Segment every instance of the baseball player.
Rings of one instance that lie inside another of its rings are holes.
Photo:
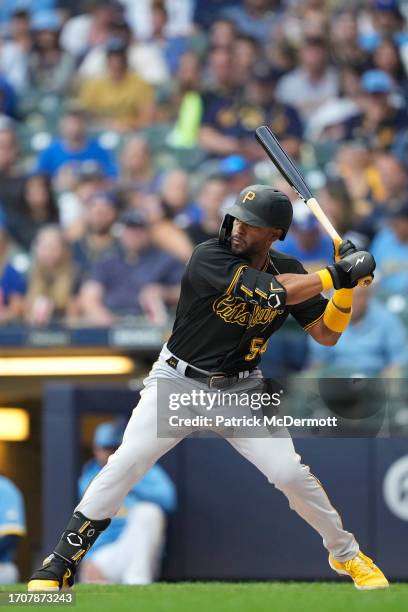
[[[56,590],[72,585],[78,564],[118,510],[127,493],[162,455],[176,445],[180,437],[157,437],[157,398],[158,379],[176,379],[191,390],[205,388],[213,390],[251,389],[260,377],[259,363],[269,337],[279,329],[289,314],[321,345],[334,345],[349,323],[351,314],[352,289],[360,278],[372,275],[376,264],[370,253],[356,250],[350,242],[343,243],[334,264],[308,275],[300,262],[271,248],[272,243],[285,238],[292,220],[292,206],[286,195],[270,186],[252,185],[243,190],[224,218],[218,238],[211,239],[195,247],[182,279],[180,299],[172,334],[144,382],[140,400],[129,421],[121,445],[88,487],[53,552],[33,575],[28,586],[29,590]],[[358,589],[378,589],[388,587],[388,581],[373,561],[362,553],[353,534],[344,529],[339,515],[330,502],[321,484],[301,462],[288,431],[281,430],[263,438],[226,436],[226,440],[263,473],[269,482],[286,495],[290,506],[319,533],[329,554],[329,564],[339,574],[350,576]],[[323,298],[320,292],[335,289],[330,301]]]

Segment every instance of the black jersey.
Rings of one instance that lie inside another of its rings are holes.
[[[234,297],[233,290],[241,274],[249,265],[248,260],[233,254],[229,246],[220,244],[218,239],[210,239],[196,247],[188,263],[181,282],[181,293],[172,334],[167,344],[170,351],[177,357],[201,369],[231,373],[252,369],[259,363],[262,353],[265,352],[269,337],[281,327],[290,313],[299,323],[306,330],[322,317],[328,300],[319,295],[298,304],[275,309],[245,302]],[[307,274],[300,261],[272,249],[263,270],[274,275],[289,273]]]

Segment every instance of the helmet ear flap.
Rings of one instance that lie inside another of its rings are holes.
[[[226,214],[221,225],[219,232],[219,242],[222,244],[227,244],[230,239],[232,230],[233,224],[235,217],[229,214]]]

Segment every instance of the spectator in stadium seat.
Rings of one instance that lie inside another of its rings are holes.
[[[161,0],[154,0],[151,4],[152,28],[152,33],[148,40],[150,44],[155,46],[160,52],[166,64],[169,75],[175,75],[178,69],[181,56],[189,49],[189,42],[186,36],[176,36],[169,34],[167,27],[168,21],[168,12],[165,3]]]
[[[132,39],[132,32],[126,20],[122,17],[118,17],[109,24],[109,35],[108,39],[115,38],[123,41],[127,48],[127,52],[128,62],[130,70],[138,74],[147,82],[153,85],[157,85],[167,81],[169,78],[169,72],[160,49],[153,43],[140,41]],[[100,44],[89,50],[81,64],[78,71],[78,77],[81,79],[100,77],[104,75],[106,71],[106,55],[104,45]]]
[[[163,550],[165,545],[167,516],[176,508],[176,491],[173,483],[163,468],[156,464],[149,470],[138,484],[130,490],[122,505],[106,531],[99,537],[97,542],[88,555],[81,568],[81,581],[89,583],[117,583],[138,585],[149,584],[158,577]],[[118,423],[105,422],[97,427],[94,434],[93,449],[94,458],[85,463],[79,482],[79,496],[81,497],[92,479],[96,476],[119,445],[124,431]]]
[[[361,48],[358,38],[358,26],[357,13],[349,8],[341,9],[332,16],[330,27],[330,47],[332,60],[336,66],[351,66],[359,69],[368,67],[369,57],[368,53]]]
[[[298,159],[300,155],[303,131],[303,124],[298,112],[293,106],[278,101],[276,97],[276,88],[277,76],[275,71],[270,69],[267,64],[258,64],[254,70],[252,76],[248,79],[245,90],[245,98],[243,102],[241,112],[242,116],[247,115],[248,142],[242,152],[247,154],[252,151],[252,157],[263,159],[259,152],[259,146],[255,142],[250,146],[250,134],[259,125],[268,125],[280,141],[286,152],[293,158]]]
[[[69,179],[64,191],[58,195],[58,205],[60,216],[60,224],[64,229],[67,236],[72,240],[76,239],[81,235],[83,230],[82,221],[82,215],[85,202],[89,196],[96,192],[107,190],[111,188],[111,180],[106,176],[98,163],[89,159],[88,161],[82,162],[73,174]]]
[[[17,546],[21,537],[26,536],[25,510],[23,497],[20,491],[12,481],[4,476],[0,474],[0,584],[13,584],[18,582],[19,576],[18,569],[14,561]]]
[[[122,231],[119,237],[121,248],[119,252],[100,259],[95,265],[89,280],[85,282],[81,290],[80,303],[84,317],[96,325],[108,326],[125,316],[146,315],[151,322],[163,324],[166,320],[165,303],[173,305],[177,302],[183,266],[175,259],[152,244],[149,228],[144,217],[137,210],[124,213],[122,217]]]
[[[61,21],[56,11],[39,11],[34,14],[31,25],[33,32],[33,47],[28,60],[28,78],[30,87],[42,95],[52,93],[63,95],[70,88],[75,66],[74,58],[60,47],[59,34],[61,26]]]
[[[397,135],[408,128],[408,117],[406,108],[397,108],[392,105],[390,98],[393,86],[390,76],[382,70],[368,70],[361,76],[361,85],[363,93],[359,101],[361,108],[361,112],[346,120],[343,126],[345,140],[362,140],[373,149],[382,150],[388,150],[392,146]]]
[[[247,186],[256,183],[253,170],[253,165],[247,158],[240,155],[230,155],[220,160],[217,170],[220,176],[226,181],[227,191],[223,207],[225,209],[234,204],[240,192]]]
[[[372,4],[371,22],[371,26],[370,30],[362,33],[359,38],[359,43],[361,47],[371,53],[375,50],[383,39],[392,37],[396,44],[400,46],[408,42],[408,36],[405,30],[405,19],[400,9],[398,0],[374,0]]]
[[[25,251],[29,251],[37,233],[43,226],[59,222],[59,215],[50,181],[48,177],[40,174],[34,174],[26,178],[25,186],[24,197],[18,210],[9,215],[7,221],[9,232],[12,237]]]
[[[26,284],[24,278],[21,273],[17,271],[10,261],[10,240],[5,227],[5,220],[0,211],[0,325],[8,324],[21,318],[24,312],[24,295],[26,291]]]
[[[2,0],[0,7],[0,24],[9,24],[16,9],[16,5],[18,6],[18,0]],[[52,9],[55,8],[57,0],[35,0],[35,7],[32,6],[32,0],[21,0],[19,4],[31,11],[34,7],[36,11]]]
[[[7,75],[8,80],[19,96],[28,87],[28,77],[27,73],[28,65],[28,55],[32,47],[32,36],[30,28],[30,16],[27,10],[17,8],[11,18],[9,32],[9,38],[5,38],[1,41],[0,52],[0,72]]]
[[[32,265],[29,273],[26,303],[26,321],[33,326],[45,326],[52,322],[75,314],[75,297],[78,287],[78,275],[72,257],[70,248],[60,228],[54,224],[41,229],[38,234],[34,243]]]
[[[302,261],[306,270],[310,273],[322,268],[326,266],[333,259],[333,245],[329,236],[321,231],[319,223],[310,210],[306,207],[302,201],[298,200],[293,204],[293,221],[290,231],[281,245],[277,249]]]
[[[166,29],[169,35],[177,37],[189,35],[194,30],[193,17],[196,0],[177,0],[176,3],[172,0],[165,0],[163,3],[168,14]],[[121,0],[121,4],[124,5],[127,19],[131,25],[132,29],[141,40],[147,40],[151,37],[154,30],[153,17],[153,9],[154,3],[150,0],[138,0],[136,4],[133,0]],[[215,7],[211,7],[212,13]]]
[[[280,79],[277,86],[276,97],[280,102],[293,106],[300,114],[306,123],[317,110],[326,102],[337,97],[339,87],[338,76],[336,72],[329,64],[329,58],[327,46],[322,38],[310,38],[305,40],[300,51],[300,64],[297,68]],[[301,90],[302,95],[298,95]]]
[[[95,48],[101,46],[105,46],[111,35],[111,25],[114,20],[122,17],[122,10],[119,3],[105,0],[102,2],[92,2],[90,10],[71,17],[64,24],[61,33],[61,44],[63,48],[75,57],[77,61],[81,61],[85,56]],[[81,1],[81,9],[85,3]]]
[[[209,48],[232,48],[237,32],[235,25],[230,19],[219,17],[213,21],[209,31]]]
[[[241,5],[226,8],[221,14],[233,22],[236,26],[237,30],[255,38],[261,42],[265,42],[278,25],[280,16],[279,7],[279,2],[267,0],[245,0]]]
[[[152,120],[154,105],[152,87],[138,75],[129,70],[127,56],[127,46],[121,39],[111,39],[106,46],[106,54],[107,70],[105,76],[84,80],[79,89],[79,99],[82,104],[100,126],[108,127],[120,131],[124,131],[128,129],[140,129],[150,124]]]
[[[408,201],[399,209],[392,211],[388,226],[383,227],[375,237],[370,249],[376,260],[377,264],[377,272],[380,287],[390,294],[398,294],[406,296],[408,291]]]
[[[79,104],[71,103],[66,109],[60,121],[60,138],[54,139],[49,146],[40,153],[35,167],[36,172],[49,175],[53,180],[57,189],[62,190],[67,188],[83,163],[87,161],[93,161],[97,163],[105,175],[113,180],[117,175],[116,165],[109,152],[99,144],[97,140],[88,136],[87,131],[87,114]]]
[[[25,178],[18,165],[19,159],[19,153],[15,125],[9,118],[0,115],[0,202],[7,216],[20,208],[24,196],[25,184]]]
[[[251,77],[257,62],[261,61],[261,47],[256,39],[246,35],[240,34],[236,36],[232,49],[234,60],[234,69],[236,73],[237,84],[244,86]]]
[[[196,203],[202,212],[200,221],[190,224],[185,230],[192,243],[196,245],[218,235],[223,213],[221,212],[223,204],[227,195],[227,186],[226,181],[221,178],[215,177],[205,181],[197,197]]]
[[[118,215],[118,204],[113,194],[108,192],[95,192],[88,197],[84,204],[84,230],[83,235],[72,243],[72,248],[73,258],[76,264],[80,274],[81,281],[89,277],[90,271],[98,260],[102,257],[106,257],[116,253],[120,247],[118,241],[113,234],[113,227]]]
[[[311,366],[330,367],[330,369],[338,369],[339,373],[347,371],[350,375],[350,367],[357,373],[368,376],[399,376],[402,366],[406,366],[408,362],[407,341],[407,333],[398,316],[388,311],[383,304],[373,299],[371,289],[356,287],[353,292],[353,301],[351,322],[336,345],[328,349],[314,342],[309,342]]]
[[[176,148],[187,148],[196,146],[202,117],[201,76],[201,68],[199,56],[191,50],[181,56],[177,73],[172,81],[157,91],[158,106],[156,116],[159,122],[173,123],[173,129],[166,138],[166,144]]]
[[[265,116],[266,109],[260,106],[258,99],[255,104],[249,99],[245,99],[245,93],[242,87],[238,86],[240,77],[236,69],[232,51],[224,48],[218,48],[211,51],[209,65],[209,80],[210,86],[202,93],[203,113],[199,135],[200,146],[211,156],[218,157],[229,155],[244,155],[250,159],[258,159],[263,155],[253,138],[254,130],[260,123]]]
[[[120,155],[119,178],[119,186],[124,192],[129,191],[146,195],[158,192],[161,181],[161,172],[156,166],[153,159],[148,145],[145,139],[141,135],[131,136],[124,145]]]
[[[167,173],[162,182],[160,193],[161,195],[161,204],[165,217],[177,225],[183,228],[192,223],[200,220],[201,214],[201,210],[192,200],[190,183],[188,173],[180,169],[176,169]]]
[[[392,80],[394,90],[399,92],[405,99],[405,103],[406,105],[408,94],[408,87],[406,70],[401,58],[399,48],[392,39],[384,39],[377,47],[372,56],[373,67],[388,74]]]
[[[351,196],[346,182],[341,176],[330,178],[319,191],[319,202],[330,220],[339,233],[343,238],[351,240],[358,248],[363,250],[367,248],[369,243],[369,239],[361,225],[364,214],[369,214],[370,209],[368,202],[364,206],[362,211],[356,210],[356,202]]]
[[[203,103],[203,113],[199,135],[199,144],[210,156],[219,157],[242,153],[243,141],[249,141],[248,134],[249,126],[244,126],[240,113],[242,94],[241,88],[237,87],[236,80],[237,76],[234,67],[232,51],[226,48],[215,48],[210,52],[208,66],[208,88],[203,91],[202,99]],[[252,134],[251,143],[254,139]]]

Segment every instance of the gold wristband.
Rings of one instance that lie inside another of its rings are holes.
[[[332,298],[333,302],[336,307],[346,309],[351,308],[352,304],[353,291],[352,289],[342,288],[344,289],[335,290]]]
[[[325,291],[333,288],[333,281],[330,273],[327,269],[323,269],[316,272],[320,278],[322,285],[322,291]]]
[[[323,321],[326,327],[332,331],[338,333],[342,333],[347,327],[350,321],[351,317],[351,308],[349,313],[344,313],[338,309],[331,299],[328,303],[324,312]]]

